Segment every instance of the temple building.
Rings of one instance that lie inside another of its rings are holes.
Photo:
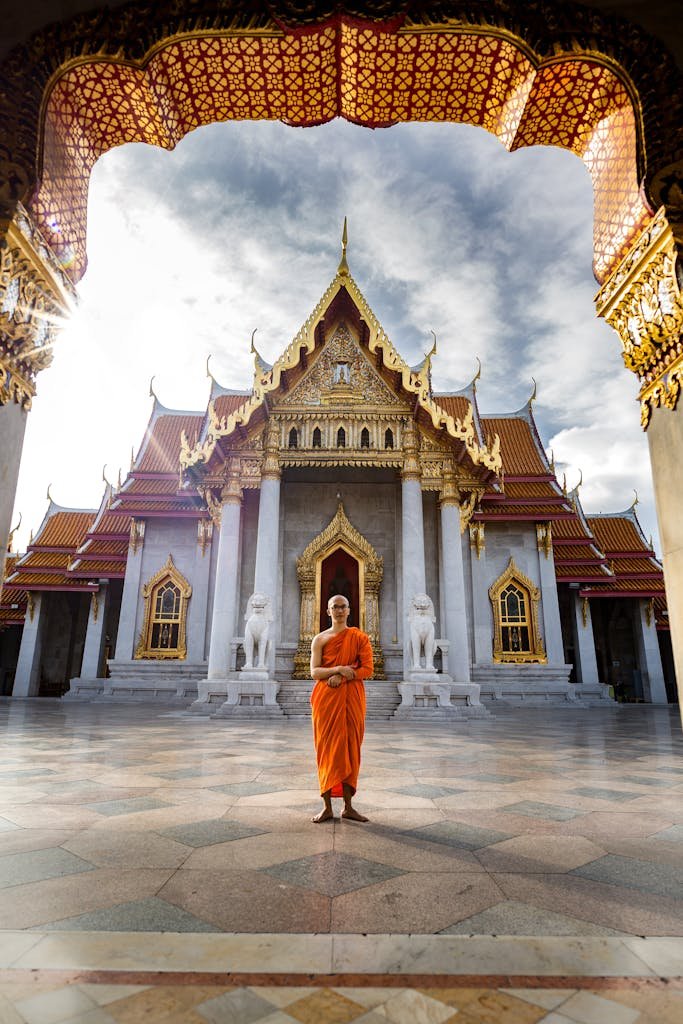
[[[676,698],[662,570],[632,508],[613,515],[585,515],[577,492],[560,485],[535,425],[532,397],[519,411],[484,415],[479,410],[475,380],[460,392],[440,392],[431,384],[435,348],[414,367],[397,353],[349,272],[344,249],[336,276],[299,332],[272,366],[255,351],[252,387],[231,391],[213,380],[206,410],[167,410],[156,398],[142,443],[124,482],[107,487],[98,510],[66,510],[52,502],[25,555],[8,557],[0,604],[0,681],[3,694],[91,700],[156,700],[215,716],[307,714],[310,639],[325,626],[328,597],[343,593],[352,605],[350,622],[370,634],[376,673],[368,688],[370,716],[483,716],[492,704],[590,703],[617,700],[663,703]]]

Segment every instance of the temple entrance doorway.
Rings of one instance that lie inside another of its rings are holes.
[[[321,565],[321,575],[319,621],[321,631],[329,626],[330,622],[327,612],[327,606],[330,598],[338,594],[347,598],[351,609],[348,621],[349,626],[359,626],[360,597],[359,592],[359,562],[343,547],[339,547],[324,559]]]

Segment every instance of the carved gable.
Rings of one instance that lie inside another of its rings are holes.
[[[405,409],[405,405],[387,385],[362,352],[359,345],[352,336],[346,324],[342,322],[337,327],[313,365],[287,396],[277,404],[288,408],[294,407],[344,406],[355,405],[389,407],[397,411]]]

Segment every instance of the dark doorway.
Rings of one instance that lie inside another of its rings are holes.
[[[347,625],[358,626],[359,606],[359,566],[357,560],[341,547],[334,551],[323,561],[321,569],[320,614],[320,630],[326,629],[330,623],[327,613],[327,605],[330,598],[339,593],[348,599],[351,609]]]

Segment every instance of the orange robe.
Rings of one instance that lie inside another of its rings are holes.
[[[372,676],[373,670],[372,649],[367,635],[355,627],[348,627],[339,633],[330,637],[323,648],[321,666],[327,668],[337,665],[348,665],[354,667],[355,675],[352,680],[344,680],[338,688],[330,687],[325,680],[316,680],[311,696],[313,728],[321,795],[331,790],[333,796],[342,796],[342,784],[347,784],[355,794],[360,765],[361,745],[364,733],[366,700],[363,680]]]

